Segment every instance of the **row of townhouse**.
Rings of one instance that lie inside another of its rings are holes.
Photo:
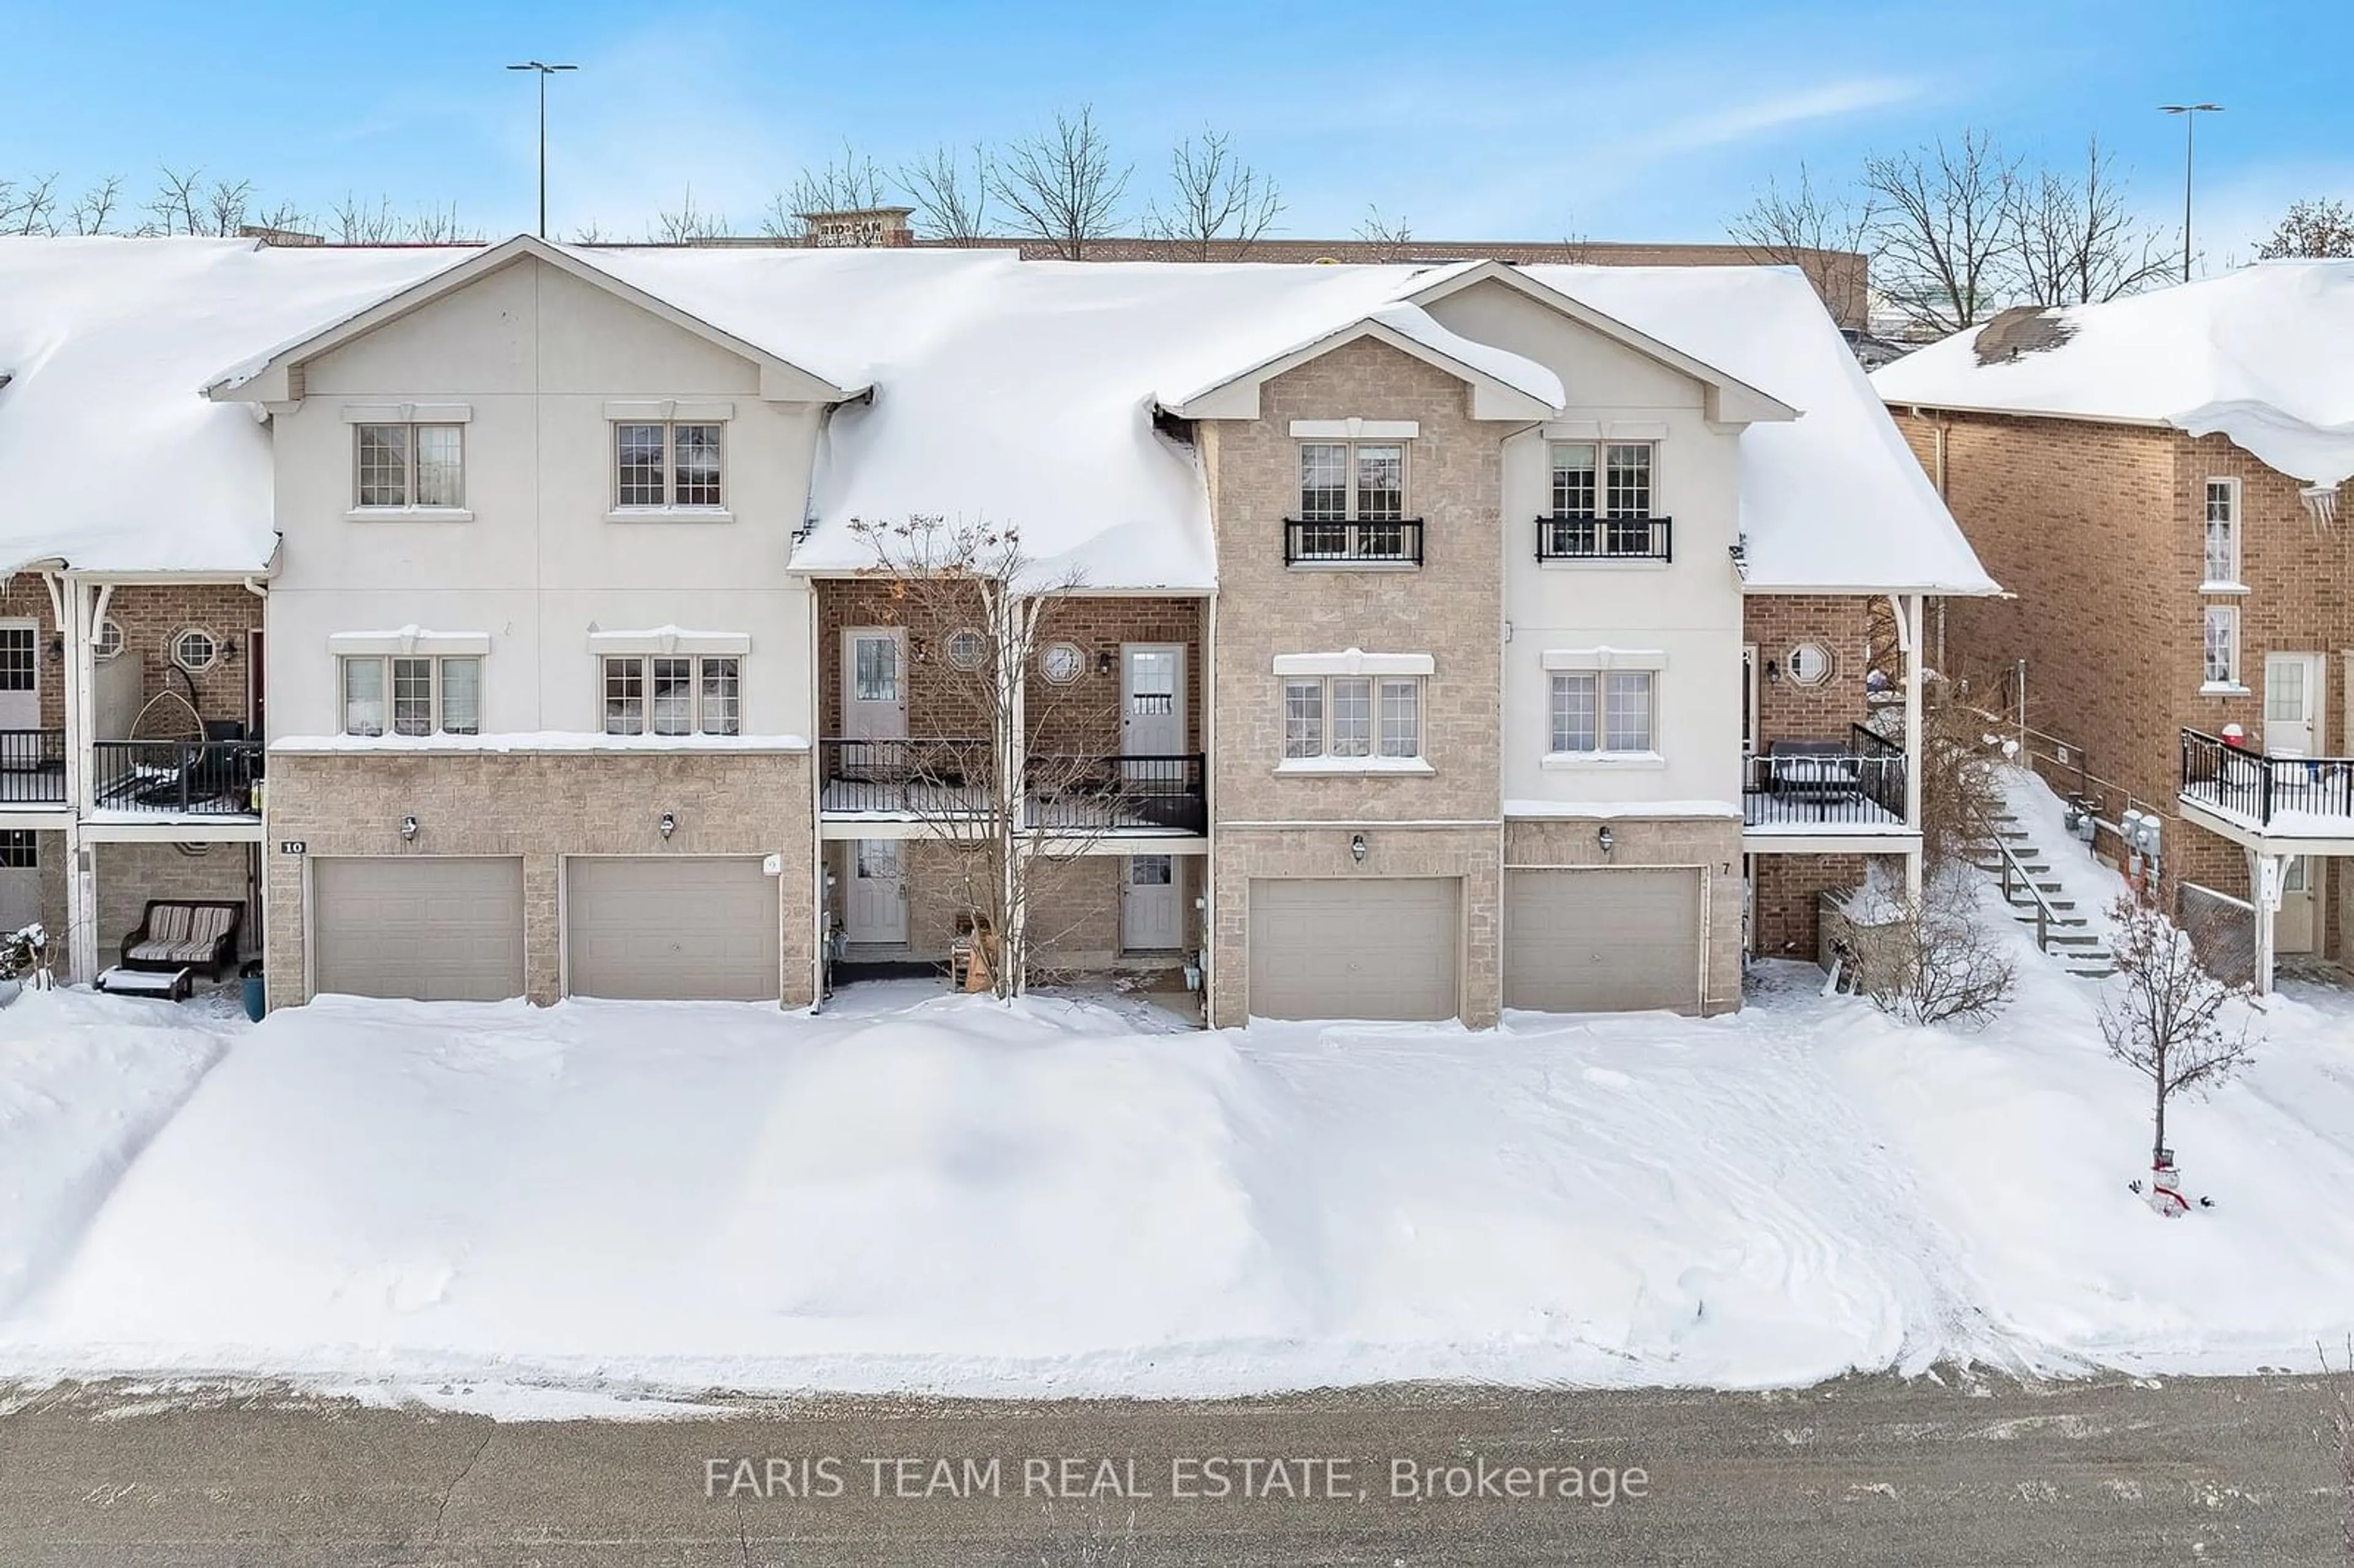
[[[1023,780],[1022,832],[1055,856],[1032,900],[1034,962],[1055,972],[1192,970],[1214,1025],[1254,1016],[1497,1019],[1500,1009],[1736,1008],[1744,953],[1811,956],[1822,890],[1920,870],[1919,719],[1928,601],[1995,591],[1802,277],[1773,269],[1061,265],[997,252],[599,250],[518,238],[475,251],[277,249],[208,241],[0,241],[0,471],[9,475],[0,641],[6,921],[37,915],[63,931],[69,972],[91,979],[155,897],[239,900],[275,1007],[328,991],[430,998],[702,997],[813,1001],[832,972],[942,959],[971,920],[956,803],[997,776]],[[926,516],[1015,526],[1037,632],[1013,685],[1031,719],[1012,747],[981,746],[962,679],[1004,644],[882,572],[878,534]]]
[[[2346,967],[2354,951],[2354,262],[2264,261],[2219,277],[2105,304],[2013,312],[1880,370],[1872,380],[1976,547],[2010,595],[1953,604],[1944,620],[1951,669],[1971,679],[1984,705],[2028,726],[2030,747],[2052,784],[2094,804],[2099,852],[2116,863],[2144,863],[2115,832],[2127,810],[2158,819],[2157,893],[2190,927],[2216,967],[2270,989],[2277,961]]]

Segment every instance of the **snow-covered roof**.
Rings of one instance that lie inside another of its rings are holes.
[[[0,238],[0,572],[54,558],[88,570],[250,573],[265,569],[274,551],[270,437],[251,408],[207,402],[201,389],[221,366],[449,265],[451,250],[271,249],[248,240],[94,238]]]
[[[1912,354],[1874,374],[1874,387],[1890,404],[2133,422],[2172,427],[2197,436],[2220,432],[2281,472],[2312,485],[2334,485],[2354,476],[2354,260],[2264,261],[2216,277],[2100,304],[2063,307],[2048,313],[2054,344],[1980,365],[1975,327]]]
[[[1802,412],[1795,421],[1750,423],[1743,429],[1741,518],[1746,585],[1753,591],[1918,591],[1955,596],[1998,592],[1803,274],[1789,268],[1537,267],[1524,269],[1537,280],[1755,387]]]

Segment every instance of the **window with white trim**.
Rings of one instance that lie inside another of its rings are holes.
[[[685,736],[695,734],[734,736],[741,733],[741,659],[736,655],[631,654],[603,657],[604,733],[617,735]]]
[[[1649,670],[1558,671],[1550,675],[1551,750],[1554,754],[1650,753],[1656,750],[1657,673]]]
[[[1406,559],[1405,489],[1405,445],[1398,440],[1374,441],[1304,441],[1299,444],[1299,533],[1296,559]]]
[[[346,655],[340,660],[345,734],[362,736],[475,735],[481,728],[482,660],[479,656],[387,655]]]
[[[722,423],[708,421],[623,421],[616,423],[616,509],[721,509],[724,505]]]
[[[1645,556],[1656,554],[1652,537],[1656,443],[1646,441],[1586,441],[1551,442],[1551,512],[1547,524],[1551,535],[1547,556],[1558,558]]]
[[[1288,759],[1319,758],[1418,758],[1421,755],[1419,719],[1422,679],[1412,676],[1291,676],[1284,682],[1284,757]]]
[[[355,426],[356,508],[456,508],[463,505],[463,425],[452,423],[366,423]]]
[[[2240,567],[2239,514],[2240,482],[2231,478],[2211,478],[2205,484],[2203,579],[2204,584],[2238,586]]]
[[[2204,607],[2203,644],[2203,681],[2209,686],[2235,686],[2239,684],[2238,607],[2232,605],[2209,605]]]
[[[101,662],[110,661],[121,655],[125,646],[125,638],[121,624],[110,618],[102,620],[92,644],[93,658]]]
[[[191,673],[202,673],[219,660],[222,645],[210,632],[199,628],[186,628],[175,634],[168,647],[173,662]]]

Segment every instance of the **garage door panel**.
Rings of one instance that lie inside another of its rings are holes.
[[[1504,1001],[1509,1008],[1554,1012],[1663,1010],[1698,1012],[1701,943],[1700,878],[1697,870],[1645,868],[1622,870],[1526,870],[1507,872]]]
[[[567,862],[567,985],[571,994],[618,999],[775,1001],[779,994],[779,882],[763,872],[758,857],[683,857],[575,858]]]
[[[1256,880],[1250,884],[1249,1012],[1271,1018],[1446,1019],[1458,1012],[1457,975],[1460,925],[1460,884],[1454,878]]]
[[[425,1000],[501,1000],[524,994],[522,865],[519,859],[424,856],[320,859],[312,865],[312,988],[316,991]]]

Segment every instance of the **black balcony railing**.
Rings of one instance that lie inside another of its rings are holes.
[[[1207,829],[1204,757],[1201,754],[1111,756],[1034,756],[1028,759],[1027,822],[1032,827],[1049,831],[1167,832],[1203,835]]]
[[[63,804],[66,799],[64,734],[61,729],[0,730],[0,804]]]
[[[1672,519],[1668,517],[1598,517],[1548,514],[1536,518],[1537,556],[1540,561],[1672,560]]]
[[[823,812],[920,818],[971,811],[981,806],[993,772],[991,742],[976,736],[879,739],[830,738],[819,742]]]
[[[1384,520],[1284,520],[1285,561],[1287,565],[1421,566],[1424,561],[1424,521],[1418,518]]]
[[[92,744],[93,797],[97,809],[189,816],[247,816],[254,811],[253,787],[262,773],[263,746],[252,740],[203,741],[99,741]]]
[[[2331,832],[2343,832],[2343,819],[2354,818],[2354,758],[2271,755],[2248,750],[2205,733],[2186,729],[2181,731],[2181,796],[2266,827],[2279,826],[2291,812],[2305,817],[2332,819]]]
[[[1772,743],[1766,754],[1746,758],[1744,788],[1744,822],[1750,827],[1901,827],[1906,823],[1906,757],[1902,747],[1858,726],[1846,741],[1787,741]]]

